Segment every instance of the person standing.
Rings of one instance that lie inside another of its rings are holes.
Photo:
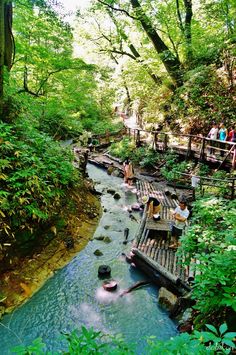
[[[173,214],[174,222],[171,232],[172,236],[173,244],[170,245],[170,248],[177,248],[178,244],[178,238],[182,235],[183,231],[186,226],[186,222],[188,217],[189,217],[189,211],[187,207],[186,200],[183,198],[179,200],[179,204],[176,208]]]
[[[134,176],[134,171],[132,163],[129,159],[128,157],[127,157],[124,162],[123,164],[124,174],[124,182],[131,186],[133,182]]]
[[[235,142],[236,144],[236,131],[235,126],[232,126],[230,129],[228,136],[228,141],[233,142]]]
[[[214,122],[212,127],[210,131],[209,132],[207,137],[211,139],[212,141],[210,143],[211,147],[210,150],[210,154],[214,154],[214,149],[212,148],[213,142],[214,139],[215,141],[218,137],[218,127],[216,123]]]
[[[222,142],[227,140],[228,132],[223,122],[222,122],[220,126],[219,133],[219,140],[222,141]],[[225,156],[224,155],[224,153],[223,149],[220,153],[221,157]],[[226,148],[225,147],[225,144],[221,144],[220,147],[222,149]]]

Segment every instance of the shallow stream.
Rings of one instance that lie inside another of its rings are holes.
[[[102,205],[105,210],[95,233],[94,237],[108,236],[112,239],[112,243],[104,243],[103,241],[93,240],[64,268],[56,272],[32,298],[11,314],[4,317],[0,326],[0,333],[1,355],[12,354],[11,348],[22,343],[27,344],[31,343],[35,338],[40,337],[47,345],[47,350],[55,351],[61,349],[64,343],[60,336],[61,331],[70,331],[83,325],[112,334],[122,333],[127,342],[136,343],[137,347],[137,353],[145,354],[145,337],[154,335],[159,339],[165,340],[177,334],[176,325],[169,318],[167,312],[158,305],[157,301],[158,289],[153,285],[144,286],[122,297],[118,296],[126,289],[138,281],[145,280],[146,276],[133,267],[126,263],[123,253],[128,253],[132,244],[123,245],[124,228],[129,228],[129,240],[134,238],[141,216],[139,212],[131,212],[135,218],[130,218],[127,208],[136,202],[135,188],[128,188],[120,178],[108,175],[105,171],[89,164],[88,169],[89,176],[96,182],[96,189],[103,193],[101,200]],[[109,265],[112,271],[110,276],[118,282],[118,290],[109,293],[102,288],[103,281],[98,278],[98,267],[103,264]],[[111,194],[106,191],[110,188],[115,189],[122,197],[116,201]],[[98,257],[93,254],[97,248],[104,254]]]

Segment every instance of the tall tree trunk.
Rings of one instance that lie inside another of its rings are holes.
[[[4,5],[5,1],[4,0],[0,0],[0,119],[2,119],[3,109],[3,85],[4,65],[4,55],[5,41],[5,37],[4,18]]]
[[[5,38],[4,63],[6,67],[7,65],[8,70],[10,70],[12,65],[13,42],[12,25],[12,3],[10,2],[11,3],[6,3],[4,9],[4,18]]]
[[[184,37],[186,48],[186,58],[190,63],[191,61],[193,56],[192,49],[192,42],[191,23],[193,14],[192,9],[192,0],[184,0],[185,14],[185,19],[183,24],[180,8],[179,0],[176,0],[176,7],[179,27]]]
[[[180,61],[174,55],[162,40],[156,31],[153,27],[149,19],[143,10],[138,0],[130,0],[131,5],[135,9],[140,22],[141,22],[143,28],[152,42],[164,65],[167,71],[174,82],[176,86],[181,86],[183,82],[182,80],[181,65]]]
[[[192,42],[191,27],[191,23],[193,14],[192,9],[192,0],[184,0],[185,10],[185,27],[184,31],[186,43],[186,56],[189,61],[193,60],[192,59],[193,54],[192,51]]]

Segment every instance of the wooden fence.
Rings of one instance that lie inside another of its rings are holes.
[[[148,144],[157,151],[167,152],[168,151],[175,152],[188,158],[195,158],[203,162],[206,161],[216,163],[224,164],[228,166],[232,165],[233,153],[236,148],[236,143],[226,141],[214,140],[198,135],[171,133],[156,131],[147,131],[136,128],[134,129],[126,127],[127,134],[134,139],[137,147],[141,146],[144,142]]]

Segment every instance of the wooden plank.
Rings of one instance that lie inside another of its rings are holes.
[[[170,229],[168,221],[162,219],[159,221],[155,221],[152,219],[147,219],[146,226],[147,229],[154,230],[165,231],[169,231]]]
[[[144,229],[147,217],[147,212],[146,214],[147,208],[147,207],[146,205],[143,212],[142,219],[140,225],[140,226],[135,237],[135,244],[137,245],[139,244],[139,240],[141,239]]]
[[[164,276],[168,279],[175,284],[178,284],[179,280],[179,278],[175,276],[170,273],[164,268],[159,264],[153,260],[137,249],[133,247],[132,251],[135,255],[142,259],[149,265],[159,272],[160,274]]]

